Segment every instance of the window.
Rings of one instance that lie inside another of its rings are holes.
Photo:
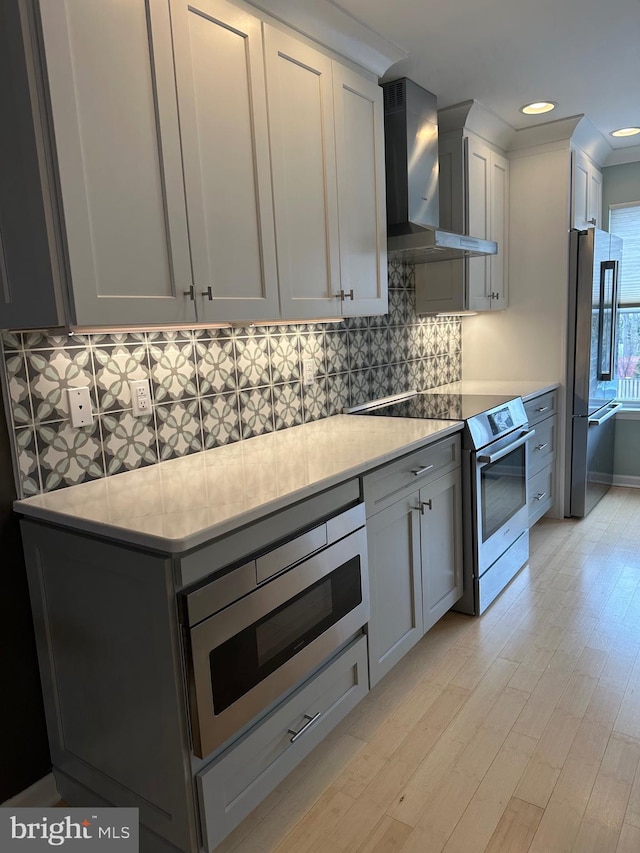
[[[621,401],[640,405],[640,201],[626,204],[611,205],[609,213],[609,231],[621,237],[624,243],[619,283],[619,315],[617,333],[617,361],[618,397]]]

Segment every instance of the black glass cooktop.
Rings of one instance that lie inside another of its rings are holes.
[[[478,394],[461,394],[422,392],[410,397],[406,398],[380,406],[372,404],[372,408],[366,408],[352,413],[370,416],[456,420],[467,420],[511,400],[514,396]]]

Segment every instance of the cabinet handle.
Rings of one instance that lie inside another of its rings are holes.
[[[212,287],[210,284],[207,289],[201,292],[201,296],[202,295],[207,297],[209,301],[213,301],[213,296]]]
[[[534,498],[535,500],[540,501],[545,497],[547,493],[545,492],[541,492],[543,493],[538,493]]]
[[[543,443],[538,445],[533,449],[540,451],[548,446],[548,443]]]
[[[433,464],[428,466],[420,466],[419,468],[411,470],[412,475],[417,477],[422,475],[433,469],[434,465]]]
[[[546,411],[551,407],[547,406],[544,406],[536,408],[536,412],[541,413]]]
[[[292,735],[290,739],[290,743],[292,744],[305,733],[314,722],[320,717],[322,712],[320,711],[312,716],[304,713],[304,718],[308,721],[297,731],[292,729],[288,729],[288,733]]]
[[[188,290],[184,291],[183,290],[183,295],[188,296],[190,296],[189,297],[191,301],[195,301],[195,289],[193,285],[191,285]]]
[[[419,506],[412,507],[412,510],[419,511],[423,516],[425,513],[425,507],[432,511],[432,499],[428,499],[430,500],[421,502]]]
[[[338,295],[338,296],[343,303],[347,299],[354,301],[354,290],[352,289],[346,293],[342,288]]]
[[[490,297],[492,300],[496,300],[500,299],[500,294],[496,292],[492,292],[490,295]]]
[[[587,220],[588,223],[591,224],[595,226],[597,223],[597,221],[595,217],[592,218]]]

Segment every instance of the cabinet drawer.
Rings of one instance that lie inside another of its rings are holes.
[[[422,450],[410,454],[363,477],[363,491],[367,518],[390,505],[397,499],[400,492],[408,487],[412,487],[417,490],[425,484],[460,466],[460,435],[456,434],[440,441]]]
[[[262,720],[241,739],[196,776],[205,849],[211,851],[232,831],[368,692],[366,637],[361,636],[321,670],[309,681]],[[292,743],[292,732],[298,732],[317,714],[317,720]]]
[[[554,465],[552,463],[540,471],[528,480],[529,496],[529,525],[532,526],[550,509],[553,503],[554,491]]]
[[[558,409],[558,389],[541,395],[524,403],[524,405],[529,425],[531,426],[556,413]]]
[[[538,423],[535,427],[535,435],[529,447],[529,476],[531,477],[553,462],[555,455],[557,443],[557,417],[555,415]]]

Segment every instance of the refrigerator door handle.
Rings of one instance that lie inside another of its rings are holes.
[[[615,349],[617,314],[618,260],[607,260],[600,263],[600,281],[598,315],[598,380],[603,381],[610,381],[614,379],[615,365]],[[605,314],[606,310],[610,311],[610,326],[608,330],[608,340],[605,341]],[[610,293],[607,295],[607,273],[611,274],[611,284]]]
[[[607,409],[606,413],[597,418],[591,417],[588,418],[588,422],[589,426],[598,426],[603,424],[615,415],[617,411],[623,408],[623,403],[615,403],[606,407]]]

